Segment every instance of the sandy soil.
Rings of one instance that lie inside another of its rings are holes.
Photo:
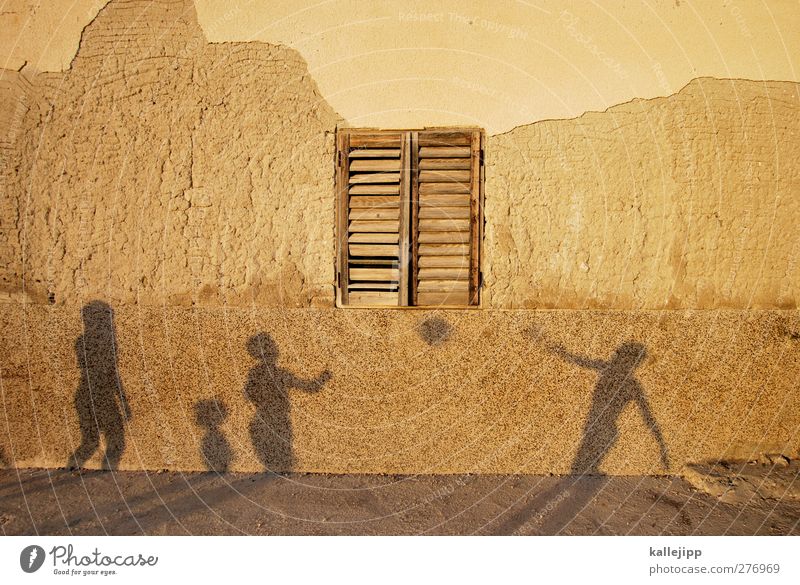
[[[0,525],[5,535],[22,534],[368,534],[562,534],[585,535],[634,534],[709,535],[800,534],[800,499],[797,492],[799,463],[786,467],[752,466],[729,470],[739,478],[747,476],[750,489],[735,489],[744,481],[722,477],[718,470],[705,476],[699,471],[691,483],[681,478],[657,477],[431,476],[216,474],[201,474],[0,469]],[[704,476],[707,485],[729,485],[717,495],[695,488]],[[769,481],[752,481],[759,473]],[[776,474],[788,481],[772,481]],[[775,484],[789,488],[775,491]]]

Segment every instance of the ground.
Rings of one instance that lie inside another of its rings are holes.
[[[676,477],[576,477],[469,475],[410,476],[276,474],[234,474],[159,472],[120,472],[0,469],[0,524],[4,535],[43,535],[288,534],[437,534],[708,535],[800,535],[800,498],[797,491],[799,462],[779,466],[755,464],[696,469],[688,480]]]

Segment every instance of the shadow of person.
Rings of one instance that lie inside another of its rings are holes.
[[[255,405],[256,409],[249,428],[252,443],[260,462],[267,471],[291,471],[294,465],[293,436],[290,415],[289,389],[294,388],[308,392],[318,392],[331,377],[331,373],[327,370],[314,380],[305,380],[278,366],[279,351],[277,345],[270,335],[264,332],[260,332],[249,339],[246,346],[248,351],[259,362],[250,370],[244,390],[245,397]]]
[[[226,406],[217,399],[199,400],[195,405],[195,418],[198,425],[206,430],[201,445],[201,451],[207,470],[222,473],[228,471],[233,455],[231,447],[226,437],[219,427],[224,421],[228,413]]]
[[[117,468],[125,447],[125,422],[131,420],[131,410],[119,375],[117,357],[117,344],[112,307],[101,301],[93,301],[82,307],[83,333],[77,338],[75,346],[77,361],[81,376],[74,398],[74,405],[78,416],[81,435],[81,444],[71,456],[67,465],[72,468],[81,468],[99,447],[101,435],[105,442],[105,452],[103,458],[103,468],[113,470]]]
[[[653,415],[642,386],[635,376],[635,371],[643,362],[647,355],[645,345],[635,342],[626,342],[619,346],[609,361],[597,360],[570,353],[560,346],[553,348],[554,353],[572,364],[598,371],[599,377],[593,391],[591,406],[584,425],[581,443],[572,462],[571,471],[573,475],[600,474],[599,467],[605,457],[618,439],[617,421],[625,407],[630,403],[634,403],[638,408],[645,423],[659,445],[662,465],[665,470],[669,469],[668,451],[659,426]]]
[[[618,439],[617,421],[626,406],[632,402],[637,406],[648,428],[659,445],[661,462],[665,470],[669,469],[668,450],[660,429],[651,410],[642,386],[635,376],[635,371],[643,362],[647,355],[645,345],[635,342],[626,342],[619,346],[609,361],[597,360],[570,353],[560,346],[551,348],[555,354],[573,364],[598,371],[599,377],[594,388],[590,408],[584,424],[581,441],[572,462],[569,473],[553,486],[537,495],[525,509],[500,528],[502,534],[518,533],[558,534],[573,522],[601,491],[607,482],[607,478],[600,469],[600,465]]]

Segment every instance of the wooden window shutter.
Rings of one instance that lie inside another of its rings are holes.
[[[403,132],[343,132],[338,134],[339,235],[339,285],[340,303],[348,305],[408,306],[409,287],[408,283],[409,223],[409,136]]]
[[[412,165],[414,177],[412,200],[412,301],[414,305],[477,306],[479,301],[479,249],[482,225],[481,204],[481,147],[482,133],[478,131],[419,131],[412,134]]]
[[[479,304],[479,253],[482,223],[481,196],[482,185],[481,150],[483,133],[479,130],[391,131],[349,130],[341,130],[337,135],[338,299],[340,304],[350,306],[475,306]]]

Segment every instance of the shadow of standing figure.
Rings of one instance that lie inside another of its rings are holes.
[[[290,417],[289,389],[294,388],[307,392],[318,392],[330,378],[332,374],[327,370],[314,380],[305,380],[278,366],[279,351],[276,343],[269,334],[262,332],[250,338],[247,343],[247,351],[260,362],[250,370],[244,391],[245,397],[257,407],[250,425],[250,433],[253,446],[261,463],[267,471],[291,471],[294,465],[293,434]]]
[[[627,342],[619,346],[609,361],[597,360],[570,353],[560,346],[553,347],[553,352],[570,363],[599,372],[599,377],[594,389],[590,409],[585,422],[581,443],[572,462],[571,473],[575,475],[592,474],[600,474],[599,466],[618,438],[617,420],[628,403],[632,402],[636,404],[647,426],[659,445],[662,465],[665,470],[669,469],[668,451],[659,426],[653,415],[642,386],[635,376],[635,371],[643,362],[647,354],[645,345],[635,342]]]
[[[201,445],[201,451],[207,470],[221,473],[227,471],[233,458],[232,450],[227,439],[219,427],[227,417],[228,412],[226,406],[217,399],[199,400],[195,405],[195,415],[197,424],[206,430]]]
[[[617,420],[628,403],[633,402],[637,405],[646,424],[654,436],[660,448],[662,467],[669,469],[668,451],[659,427],[651,411],[642,386],[635,376],[635,371],[646,358],[646,347],[640,343],[628,342],[619,346],[610,361],[596,360],[570,353],[560,346],[551,347],[551,351],[565,360],[578,366],[599,371],[599,378],[594,389],[590,409],[584,424],[581,442],[573,459],[569,475],[563,477],[552,486],[537,495],[527,505],[498,527],[497,534],[540,534],[547,535],[560,534],[579,518],[590,503],[604,488],[609,478],[599,470],[600,465],[618,438]]]
[[[101,301],[92,301],[82,308],[84,331],[77,339],[75,346],[77,361],[81,374],[80,382],[74,398],[74,403],[78,416],[82,440],[80,445],[69,459],[68,467],[75,468],[83,467],[86,461],[99,449],[101,434],[105,442],[105,450],[102,468],[112,470],[117,468],[125,447],[125,422],[131,420],[131,410],[119,375],[117,357],[117,344],[112,307]]]

